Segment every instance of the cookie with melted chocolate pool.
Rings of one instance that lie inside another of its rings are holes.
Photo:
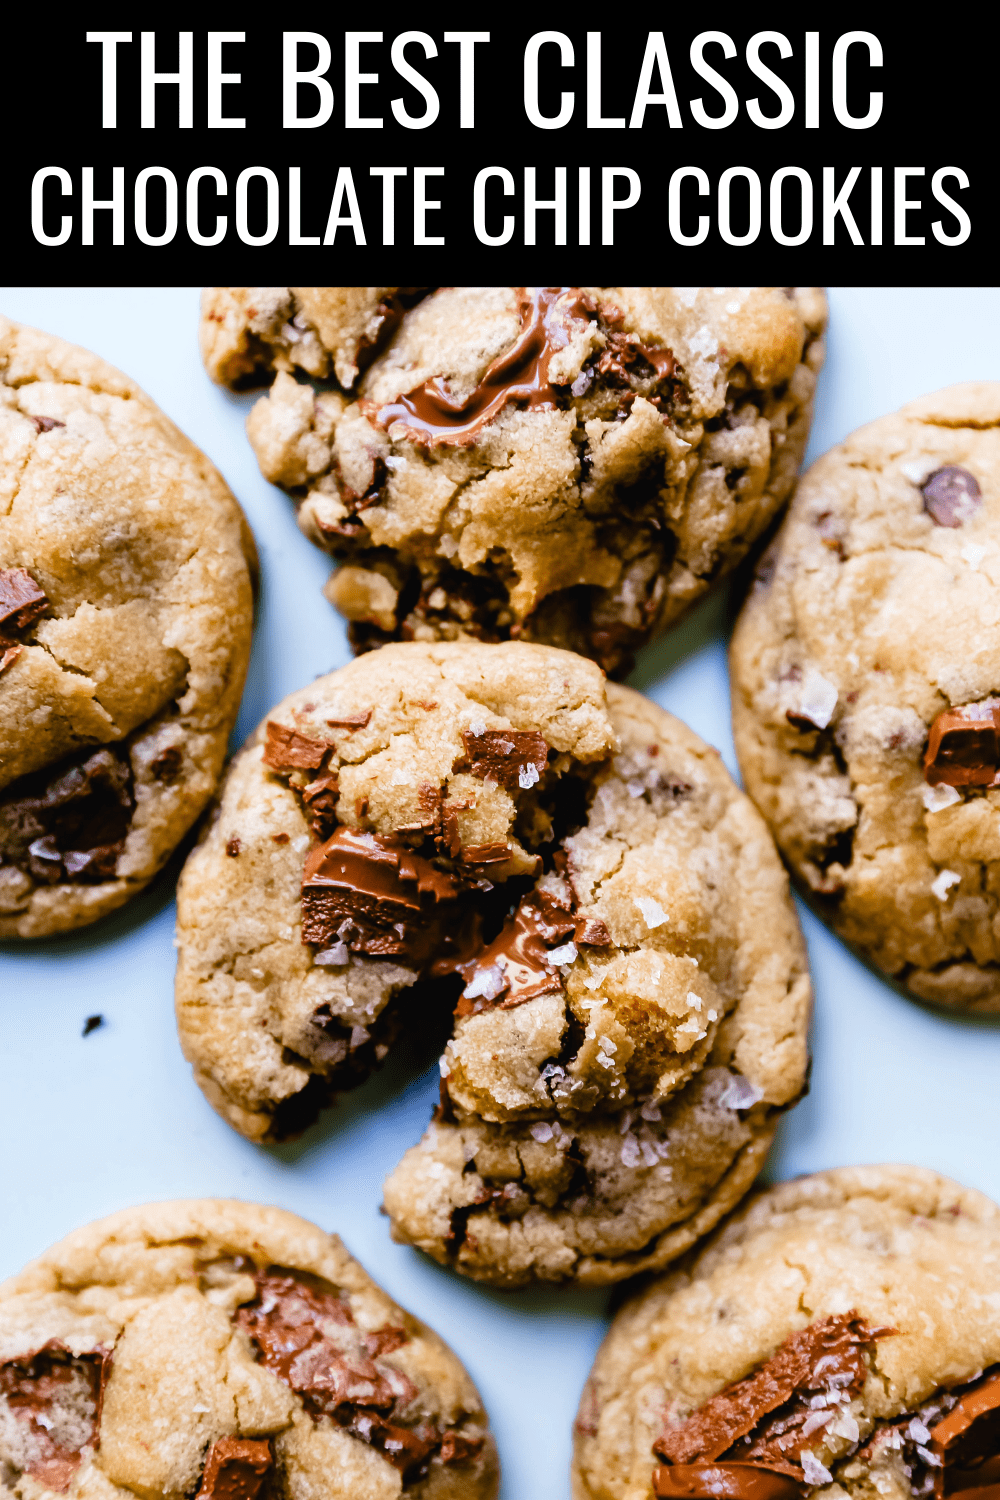
[[[747,789],[765,815],[786,858],[828,923],[875,964],[926,1002],[981,1012],[1000,1011],[1000,939],[997,928],[1000,835],[1000,383],[954,385],[864,426],[814,464],[800,483],[787,519],[761,567],[736,629],[731,652],[735,743]]]
[[[210,375],[229,384],[274,374],[273,390],[252,411],[247,428],[263,473],[293,496],[304,532],[342,563],[328,584],[328,595],[347,618],[358,651],[391,639],[533,640],[572,648],[623,676],[636,648],[674,620],[744,554],[787,498],[806,444],[827,309],[817,288],[458,288],[208,288],[203,298],[202,347]],[[314,390],[304,377],[335,377],[335,384]]]
[[[833,1170],[781,1185],[753,1197],[683,1269],[655,1281],[620,1309],[601,1347],[583,1393],[575,1426],[573,1500],[800,1500],[813,1496],[867,1500],[995,1499],[1000,1481],[1000,1210],[984,1196],[921,1168],[888,1166]]]
[[[557,649],[522,643],[393,644],[297,692],[274,711],[230,769],[216,821],[186,867],[179,887],[177,1009],[182,1045],[209,1100],[252,1139],[280,1139],[303,1129],[338,1091],[361,1081],[385,1055],[402,1025],[446,1035],[439,1118],[386,1184],[393,1232],[473,1277],[513,1286],[533,1279],[607,1281],[665,1263],[708,1229],[741,1196],[759,1169],[780,1113],[803,1088],[810,981],[785,879],[764,826],[708,746],[630,689],[608,686],[594,663]]]
[[[253,542],[237,503],[218,472],[131,380],[83,349],[0,317],[0,701],[0,938],[38,937],[83,926],[131,899],[161,868],[215,790],[242,689],[251,641]]]
[[[224,1200],[192,1200],[130,1208],[74,1232],[0,1287],[0,1496],[21,1497],[55,1494],[77,1500],[196,1495],[198,1500],[307,1500],[394,1500],[412,1493],[426,1500],[496,1500],[498,1473],[495,1448],[479,1395],[460,1362],[436,1334],[391,1301],[334,1236],[283,1210]]]

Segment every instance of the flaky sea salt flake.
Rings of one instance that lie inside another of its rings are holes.
[[[953,885],[960,884],[961,878],[958,873],[948,870],[941,870],[931,885],[931,890],[940,902],[947,901],[949,891]]]
[[[808,1451],[803,1451],[800,1456],[803,1473],[806,1484],[814,1486],[827,1484],[832,1482],[832,1473]]]
[[[660,904],[654,898],[643,896],[633,897],[636,906],[638,907],[648,929],[652,930],[666,923],[668,919],[667,915]]]
[[[953,786],[943,783],[935,786],[926,785],[922,790],[923,803],[927,812],[933,813],[939,812],[961,800],[961,793]]]

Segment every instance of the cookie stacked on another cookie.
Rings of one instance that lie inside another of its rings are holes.
[[[825,299],[817,288],[217,288],[205,290],[201,348],[211,377],[231,385],[277,373],[272,390],[252,411],[247,428],[264,474],[294,496],[302,529],[343,564],[327,588],[347,618],[358,650],[392,639],[530,639],[580,650],[617,676],[628,670],[633,650],[667,625],[745,554],[788,496],[807,441],[826,314]],[[316,391],[296,375],[336,379],[337,387]]]
[[[806,1177],[764,1192],[734,1216],[689,1266],[653,1283],[620,1310],[596,1359],[579,1407],[573,1468],[574,1500],[797,1500],[804,1496],[897,1500],[962,1493],[969,1500],[993,1500],[1000,1477],[1000,1209],[986,1198],[923,1168],[849,1167]]]
[[[835,930],[924,1001],[993,1013],[1000,1005],[1000,383],[952,386],[867,425],[815,463],[799,484],[789,516],[765,558],[734,635],[731,656],[735,742],[747,789],[764,813],[786,858]]]
[[[221,1200],[194,1200],[128,1209],[72,1233],[0,1288],[0,1496],[30,1500],[55,1492],[80,1500],[197,1495],[200,1500],[261,1500],[279,1494],[290,1500],[387,1500],[414,1493],[426,1500],[494,1500],[497,1490],[497,1456],[482,1403],[464,1368],[438,1336],[390,1300],[332,1235],[283,1210]]]
[[[595,665],[569,653],[526,643],[390,645],[295,694],[275,710],[229,771],[215,824],[187,864],[179,891],[178,1017],[182,1044],[210,1101],[248,1136],[275,1139],[302,1129],[337,1090],[360,1080],[387,1051],[401,1022],[423,1026],[442,1003],[455,1007],[454,1033],[443,1058],[440,1117],[386,1185],[394,1233],[478,1278],[512,1286],[535,1279],[607,1281],[665,1263],[705,1232],[745,1191],[761,1166],[779,1113],[800,1094],[805,1075],[809,980],[786,882],[765,827],[710,750],[674,720],[626,688],[608,688]]]
[[[215,790],[243,685],[250,645],[252,539],[235,500],[217,471],[130,380],[89,352],[0,318],[0,800],[0,937],[35,937],[82,926],[127,901],[160,869]]]

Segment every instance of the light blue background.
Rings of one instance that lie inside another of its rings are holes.
[[[111,919],[76,937],[0,951],[4,1142],[0,1157],[0,1277],[74,1227],[130,1203],[185,1196],[226,1195],[279,1204],[338,1232],[375,1277],[400,1301],[435,1327],[467,1362],[492,1416],[504,1469],[503,1500],[565,1500],[571,1430],[578,1394],[605,1326],[605,1295],[559,1290],[502,1295],[471,1285],[392,1241],[379,1210],[382,1179],[425,1127],[437,1090],[437,1066],[400,1056],[293,1145],[260,1149],[241,1139],[213,1113],[194,1085],[175,1038],[172,1003],[175,862],[154,888]],[[816,990],[812,1092],[784,1122],[767,1170],[774,1180],[833,1165],[894,1160],[926,1164],[1000,1198],[997,1116],[1000,1029],[923,1011],[871,974],[803,910]],[[247,511],[261,551],[263,587],[250,675],[237,732],[240,738],[285,694],[348,658],[343,626],[320,594],[329,563],[298,531],[288,500],[261,479],[242,427],[253,397],[235,397],[209,384],[197,352],[198,293],[190,289],[28,289],[0,293],[0,311],[93,349],[132,375],[218,465]],[[810,456],[817,455],[858,425],[920,394],[959,380],[1000,377],[1000,292],[963,289],[834,289],[828,357],[820,384]],[[735,771],[729,728],[724,599],[716,595],[679,630],[645,652],[632,681],[714,743]],[[82,1040],[83,1017],[102,1012],[105,1026]]]

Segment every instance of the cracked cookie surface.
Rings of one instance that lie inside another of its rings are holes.
[[[790,864],[834,930],[919,997],[937,1004],[990,1012],[1000,1011],[1000,750],[997,739],[1000,657],[1000,384],[977,383],[950,387],[867,425],[815,463],[800,483],[787,519],[764,559],[732,640],[731,658],[735,744],[748,791],[763,812]]]
[[[36,937],[84,925],[125,902],[157,873],[214,791],[242,689],[251,639],[253,542],[240,510],[220,474],[132,381],[89,352],[0,317],[0,937]]]
[[[302,530],[341,562],[327,593],[347,617],[356,650],[392,639],[535,640],[576,649],[618,676],[627,672],[633,650],[670,623],[742,556],[787,499],[806,444],[827,309],[817,288],[464,288],[208,288],[202,300],[202,350],[212,378],[228,383],[275,373],[273,389],[251,412],[247,430],[264,474],[294,497]],[[336,378],[336,387],[315,391],[303,377]]]
[[[248,1137],[275,1140],[301,1131],[339,1090],[353,1086],[386,1056],[400,1026],[453,1028],[443,1059],[441,1116],[395,1172],[385,1195],[396,1233],[469,1274],[510,1286],[536,1278],[609,1281],[667,1260],[709,1227],[755,1177],[779,1113],[804,1086],[810,984],[785,877],[764,824],[707,745],[630,689],[607,685],[595,664],[557,649],[520,643],[391,644],[294,694],[271,714],[229,770],[215,821],[189,860],[179,885],[177,1011],[181,1043],[210,1102]]]
[[[426,1500],[494,1500],[498,1488],[495,1447],[478,1393],[460,1362],[436,1334],[389,1299],[336,1238],[286,1211],[227,1200],[192,1200],[128,1209],[74,1232],[0,1287],[0,1494],[8,1500],[37,1500],[54,1493],[80,1500],[182,1500],[254,1500],[280,1494],[291,1500],[389,1500],[404,1495]]]
[[[617,1313],[585,1386],[576,1423],[573,1500],[642,1500],[728,1496],[733,1500],[794,1500],[813,1495],[829,1500],[904,1500],[962,1492],[986,1500],[1000,1467],[1000,1213],[990,1200],[924,1168],[888,1166],[836,1169],[781,1185],[752,1197],[683,1268],[653,1282]]]

